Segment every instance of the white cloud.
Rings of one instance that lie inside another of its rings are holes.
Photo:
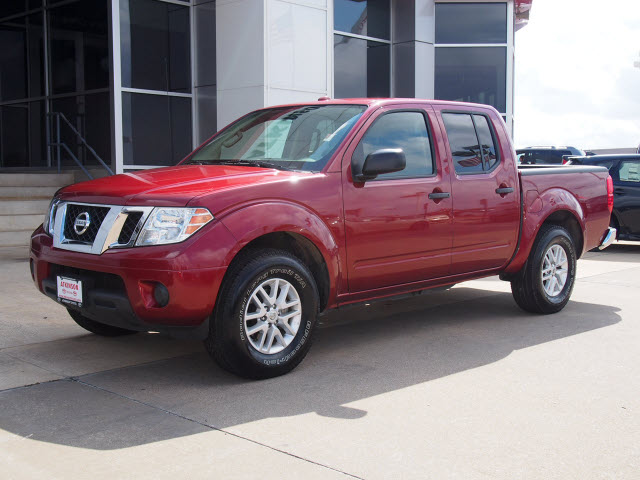
[[[605,148],[636,147],[640,141],[640,69],[634,67],[634,61],[640,61],[640,0],[585,0],[578,2],[567,0],[534,0],[529,25],[516,33],[515,110],[515,142],[518,147],[530,145],[571,145],[581,148]]]

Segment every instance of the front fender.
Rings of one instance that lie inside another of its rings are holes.
[[[315,213],[297,204],[281,201],[270,201],[262,203],[251,205],[236,210],[220,219],[237,241],[236,245],[228,254],[225,264],[229,265],[238,252],[252,241],[264,235],[277,232],[288,232],[302,235],[314,244],[324,259],[328,271],[330,283],[329,306],[335,304],[336,288],[340,283],[341,278],[339,264],[339,247],[334,236],[325,222]]]
[[[561,188],[551,188],[540,194],[535,190],[529,190],[525,192],[523,210],[523,229],[518,251],[503,273],[515,273],[521,270],[530,254],[532,248],[540,228],[550,216],[557,212],[566,211],[573,215],[579,224],[584,238],[586,221],[583,209],[577,198],[570,192]],[[584,252],[576,252],[579,256]]]

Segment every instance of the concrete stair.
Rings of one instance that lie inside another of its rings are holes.
[[[27,246],[32,232],[42,223],[50,201],[56,191],[60,188],[76,181],[74,171],[60,174],[50,173],[10,173],[0,174],[0,247],[7,247]]]

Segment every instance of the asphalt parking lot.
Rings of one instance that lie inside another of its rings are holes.
[[[640,244],[618,244],[601,253],[589,253],[579,262],[577,283],[570,303],[559,315],[537,316],[519,311],[512,299],[508,284],[493,278],[464,283],[448,291],[344,309],[325,316],[311,352],[301,366],[289,375],[260,382],[241,380],[217,368],[198,342],[177,341],[153,333],[106,339],[86,333],[69,318],[64,309],[37,292],[30,279],[23,251],[0,251],[0,272],[4,292],[0,296],[0,478],[208,478],[310,478],[638,479],[640,471]]]

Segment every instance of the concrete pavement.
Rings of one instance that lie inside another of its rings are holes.
[[[6,289],[0,300],[0,473],[1,478],[122,478],[365,478],[636,479],[640,470],[640,308],[640,245],[616,245],[601,253],[589,253],[579,263],[579,278],[570,304],[558,315],[538,316],[521,312],[512,300],[508,284],[492,278],[461,284],[446,292],[433,292],[412,298],[346,308],[323,317],[315,345],[300,367],[287,376],[259,382],[246,381],[225,373],[212,363],[199,343],[175,340],[149,333],[120,338],[98,338],[77,327],[63,309],[37,292],[31,282],[23,251],[1,252],[0,270]]]

